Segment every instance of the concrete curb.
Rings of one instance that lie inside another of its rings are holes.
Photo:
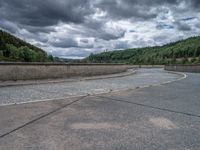
[[[168,71],[164,70],[164,71],[169,73],[181,75],[183,77],[174,80],[162,82],[163,83],[153,84],[147,85],[135,87],[136,88],[126,89],[116,90],[105,93],[101,92],[103,93],[93,94],[95,95],[91,95],[89,96],[93,96],[97,95],[111,93],[121,92],[125,91],[123,92],[133,90],[146,88],[159,86],[168,84],[178,81],[182,80],[188,77],[187,76],[185,73],[171,71]]]
[[[6,83],[6,81],[4,82],[0,82],[0,88],[3,87],[21,86],[31,85],[48,84],[53,83],[51,84],[56,83],[73,82],[77,82],[91,80],[105,79],[114,78],[123,77],[131,75],[136,73],[136,69],[128,69],[126,72],[122,73],[113,74],[107,75],[94,76],[90,77],[74,78],[65,79],[45,80],[38,80],[34,82],[29,80],[30,81],[19,81],[19,83],[15,82],[16,81]]]

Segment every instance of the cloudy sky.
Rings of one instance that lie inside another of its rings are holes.
[[[88,56],[91,52],[96,53],[108,50],[160,45],[177,40],[186,38],[191,36],[200,35],[200,0],[0,0],[0,28],[9,32],[43,49],[49,53],[59,57],[70,58],[82,58]]]

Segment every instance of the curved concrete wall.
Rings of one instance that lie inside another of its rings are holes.
[[[61,64],[57,63],[53,64],[47,63],[0,63],[0,79],[1,81],[14,80],[23,80],[38,79],[59,78],[63,78],[79,76],[90,76],[108,74],[118,73],[126,71],[128,69],[132,68],[134,67],[130,65],[116,64]]]
[[[172,71],[187,72],[196,73],[200,73],[200,64],[198,65],[169,65],[165,66],[165,70]]]

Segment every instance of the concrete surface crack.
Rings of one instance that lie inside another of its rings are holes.
[[[183,112],[169,109],[165,108],[162,108],[154,106],[143,104],[141,103],[131,102],[124,99],[118,99],[109,97],[101,96],[96,96],[94,97],[107,99],[109,100],[116,101],[120,102],[127,103],[140,106],[150,108],[159,110],[166,111],[179,114],[185,115],[189,116],[196,117],[200,118],[200,115],[198,115],[191,113]]]
[[[46,117],[54,113],[59,111],[60,110],[73,104],[79,101],[84,99],[84,98],[88,96],[83,96],[71,102],[64,105],[63,106],[49,112],[44,114],[39,117],[36,118],[20,126],[12,130],[1,135],[0,134],[0,139],[14,132],[27,126],[33,123]]]

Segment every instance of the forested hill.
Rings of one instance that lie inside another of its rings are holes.
[[[52,56],[48,56],[46,52],[41,49],[26,42],[4,31],[0,30],[0,61],[9,61],[34,62],[42,62],[53,61],[53,57]]]
[[[105,52],[97,54],[92,54],[84,60],[85,62],[100,63],[117,63],[138,64],[147,64],[151,65],[156,64],[191,64],[200,63],[200,38],[199,36],[197,37],[193,37],[183,40],[161,46],[150,47],[121,50]]]

